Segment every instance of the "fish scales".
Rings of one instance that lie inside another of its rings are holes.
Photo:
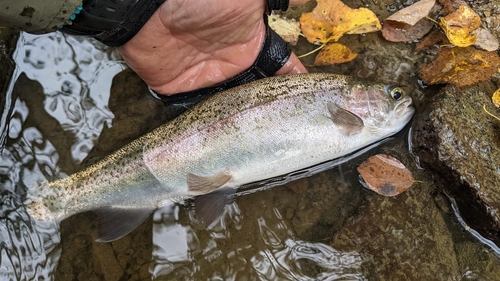
[[[28,210],[33,217],[43,220],[61,220],[75,213],[106,207],[132,209],[143,206],[153,209],[159,207],[169,200],[178,200],[209,192],[222,187],[232,187],[285,174],[342,156],[396,133],[409,121],[414,111],[410,98],[399,88],[394,89],[385,85],[360,83],[347,76],[328,74],[302,74],[266,78],[216,94],[170,122],[137,139],[90,167],[66,178],[43,185],[28,194]]]

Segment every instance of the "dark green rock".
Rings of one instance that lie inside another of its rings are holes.
[[[423,167],[430,170],[434,173],[436,183],[445,193],[454,198],[465,221],[474,229],[487,238],[500,244],[500,219],[499,215],[500,207],[500,152],[499,148],[500,138],[500,122],[487,114],[483,109],[484,104],[487,110],[499,116],[500,111],[493,106],[490,97],[496,89],[492,83],[483,83],[459,90],[452,86],[446,86],[429,102],[423,112],[415,118],[413,140],[414,153],[419,156]]]

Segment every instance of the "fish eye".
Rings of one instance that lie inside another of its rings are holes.
[[[390,94],[393,99],[396,100],[400,100],[403,96],[403,90],[401,88],[395,87],[390,90]]]

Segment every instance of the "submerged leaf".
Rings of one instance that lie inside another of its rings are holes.
[[[489,80],[492,75],[495,74],[500,66],[500,58],[497,53],[480,50],[473,47],[465,48],[440,48],[437,56],[435,60],[428,64],[422,64],[419,69],[420,77],[428,84],[450,83],[454,84],[458,87],[470,86],[479,82]]]
[[[381,195],[390,197],[400,194],[409,188],[415,181],[411,173],[400,161],[393,157],[385,154],[379,154],[369,158],[359,166],[357,169],[368,188]]]
[[[319,52],[315,59],[314,66],[326,65],[330,65],[343,63],[351,61],[356,58],[357,54],[344,45],[336,43],[329,44]]]
[[[317,6],[312,12],[302,14],[300,18],[300,23],[302,32],[309,42],[314,43],[318,43],[335,42],[346,33],[355,34],[377,31],[381,29],[381,25],[378,19],[374,13],[366,8],[352,9],[339,0],[317,0]]]
[[[408,24],[394,21],[386,20],[382,29],[382,34],[385,39],[392,42],[412,42],[423,37],[425,35],[433,28],[434,24],[430,21],[424,18],[422,19],[413,26]]]

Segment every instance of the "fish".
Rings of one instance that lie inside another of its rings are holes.
[[[65,178],[41,184],[28,192],[25,203],[29,214],[36,220],[59,222],[75,214],[92,210],[98,215],[98,237],[96,241],[107,242],[121,238],[137,227],[155,210],[163,206],[195,197],[195,209],[201,213],[209,213],[201,219],[209,221],[216,219],[226,203],[216,198],[228,198],[239,186],[284,175],[344,156],[397,133],[409,122],[415,112],[411,97],[399,87],[382,84],[362,82],[348,76],[324,73],[310,73],[270,77],[251,82],[216,94],[199,103],[184,113],[144,135],[92,165]]]

